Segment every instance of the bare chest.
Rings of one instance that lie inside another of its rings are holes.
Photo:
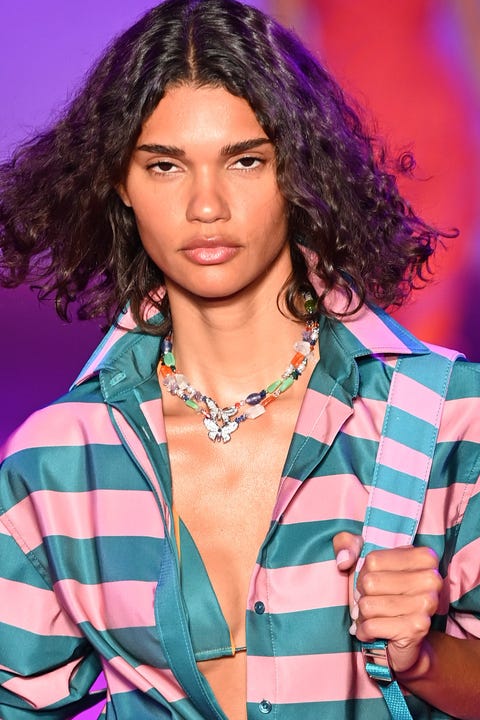
[[[172,475],[174,508],[187,527],[197,546],[236,644],[241,646],[245,644],[245,611],[249,582],[257,556],[270,524],[286,455],[293,430],[291,421],[275,422],[273,417],[262,417],[262,422],[245,422],[227,444],[210,441],[198,416],[187,416],[167,420],[167,434]]]

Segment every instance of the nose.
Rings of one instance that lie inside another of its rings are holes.
[[[226,194],[225,188],[220,177],[214,172],[209,169],[203,169],[192,177],[186,211],[187,220],[208,223],[212,223],[219,220],[228,220],[230,217],[230,209]]]

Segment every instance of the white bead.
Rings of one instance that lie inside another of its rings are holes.
[[[265,408],[262,404],[257,404],[253,406],[248,406],[245,410],[245,416],[249,419],[254,419],[265,413]]]
[[[169,374],[164,378],[163,383],[168,389],[169,391],[173,391],[177,386],[176,379],[175,381],[175,376],[171,374]]]
[[[175,374],[174,376],[178,386],[181,389],[185,389],[187,388],[189,384],[187,378],[182,374]]]
[[[302,355],[307,356],[310,354],[310,344],[304,341],[298,341],[294,344],[294,348],[296,352],[300,352]]]

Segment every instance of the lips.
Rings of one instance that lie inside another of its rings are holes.
[[[226,262],[235,256],[240,251],[240,246],[232,241],[219,236],[213,237],[199,237],[195,238],[183,247],[182,251],[190,261],[196,264],[205,265],[214,265]]]

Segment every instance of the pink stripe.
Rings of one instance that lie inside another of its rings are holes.
[[[379,442],[378,441],[381,435],[386,407],[386,402],[367,398],[357,397],[354,402],[354,413],[345,423],[342,428],[343,432],[355,438],[360,438]]]
[[[47,674],[41,674],[37,676],[25,677],[17,676],[3,683],[2,687],[23,698],[32,705],[33,709],[40,709],[60,701],[69,696],[70,692],[69,685],[82,660],[77,659]]]
[[[342,701],[352,698],[364,699],[382,697],[378,685],[367,676],[360,653],[337,653],[333,654],[275,657],[249,657],[247,671],[247,701],[257,703],[266,698],[274,704],[300,703],[334,701]]]
[[[474,638],[480,638],[480,620],[470,613],[462,613],[454,612],[453,617],[449,616],[447,620],[446,633],[455,637],[463,639]]]
[[[438,354],[451,359],[454,359],[458,357],[466,357],[461,353],[452,349],[430,343],[424,343],[429,349]]]
[[[426,467],[428,470],[432,462],[429,460],[426,466],[425,454],[408,447],[405,445],[389,438],[384,438],[383,443],[382,464],[391,468],[416,477],[424,478],[426,474]],[[419,476],[418,469],[423,467],[423,472]]]
[[[273,511],[273,519],[278,521],[291,499],[302,483],[298,480],[289,476],[285,476],[282,480],[275,505]]]
[[[76,623],[89,622],[97,629],[101,630],[130,627],[150,627],[155,625],[154,606],[154,596],[157,584],[155,582],[127,581],[108,582],[92,585],[86,585],[71,579],[58,581],[55,585],[55,590],[62,604]]]
[[[119,428],[129,448],[136,458],[149,480],[158,497],[162,502],[162,506],[169,533],[171,524],[170,512],[165,502],[163,502],[163,494],[154,469],[150,460],[140,440],[134,431],[118,410],[114,408],[113,413]]]
[[[448,570],[448,579],[450,590],[450,602],[454,602],[458,600],[466,593],[480,586],[480,538],[478,538],[465,546],[454,555]]]
[[[282,524],[288,524],[326,520],[341,518],[362,521],[364,517],[369,494],[368,488],[364,487],[355,475],[333,475],[318,477],[313,477],[303,484],[299,491],[298,502],[291,503],[283,513],[281,520]]]
[[[450,528],[457,524],[462,517],[472,489],[471,485],[460,483],[456,483],[445,488],[431,488],[427,490],[425,505],[425,509],[419,524],[418,532],[424,534],[438,535],[443,536],[446,528]]]
[[[463,399],[452,400],[445,403],[441,424],[438,437],[438,442],[453,442],[461,439],[477,443],[480,436],[480,403],[478,398],[461,398]]]
[[[59,608],[57,598],[52,590],[44,589],[11,580],[0,578],[0,596],[4,598],[1,609],[1,622],[39,635],[50,636],[82,637],[76,625]]]
[[[375,508],[391,513],[408,517],[415,518],[422,512],[422,504],[410,499],[405,498],[401,496],[379,488],[375,488]]]
[[[166,434],[163,419],[163,408],[161,399],[157,399],[148,401],[141,404],[141,409],[148,423],[154,437],[158,444],[167,443]]]
[[[431,390],[422,384],[400,373],[395,375],[395,385],[391,400],[391,405],[412,414],[433,425],[438,425],[439,397],[437,393]]]
[[[256,601],[260,599],[264,602],[267,612],[276,613],[283,613],[338,606],[348,605],[348,576],[337,569],[335,560],[274,569],[267,569],[256,566],[255,580],[250,589],[248,601],[248,607],[251,611]]]
[[[61,535],[81,539],[102,536],[164,537],[162,518],[155,498],[149,490],[142,491],[104,489],[85,492],[36,491],[31,496],[43,535]],[[27,518],[24,517],[20,526],[26,527]]]
[[[397,533],[386,530],[379,529],[372,526],[368,526],[368,541],[383,548],[391,548],[403,545],[411,544],[411,539],[409,535],[401,533]]]
[[[295,430],[299,434],[306,436],[310,435],[317,440],[330,445],[339,429],[345,421],[353,412],[350,407],[333,397],[324,395],[312,389],[308,389],[305,395]]]
[[[124,658],[117,656],[103,662],[105,674],[109,690],[111,695],[127,692],[136,689],[146,693],[154,687],[169,702],[175,702],[187,697],[170,670],[154,668],[146,665],[141,665],[134,668],[126,662]]]
[[[109,418],[107,406],[101,403],[74,403],[70,402],[49,406],[33,414],[6,443],[4,449],[4,458],[22,450],[39,447],[51,447],[82,446],[93,443],[112,445],[119,445],[119,440]]]
[[[374,312],[365,305],[356,313],[342,320],[345,325],[359,341],[373,352],[377,353],[388,352],[411,354],[411,350],[400,339]],[[342,312],[349,307],[345,293],[340,289],[336,289],[327,296],[326,306],[335,313]],[[311,275],[310,280],[317,291],[321,289],[323,283]],[[355,294],[352,301],[356,302]]]

